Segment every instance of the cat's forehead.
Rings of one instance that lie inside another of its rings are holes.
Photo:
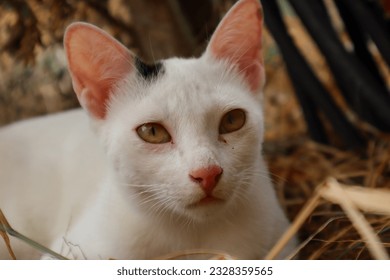
[[[129,79],[119,88],[122,93],[118,98],[113,99],[111,105],[113,116],[122,115],[122,119],[130,120],[135,125],[148,122],[160,122],[176,126],[192,126],[201,125],[221,118],[223,114],[230,110],[239,108],[257,114],[261,114],[259,102],[237,74],[229,70],[225,65],[211,62],[203,57],[195,59],[184,59],[176,58],[164,60],[153,66],[144,67],[135,80]]]
[[[200,107],[206,108],[212,106],[220,106],[224,107],[228,106],[237,106],[244,103],[250,94],[246,87],[239,78],[228,71],[226,67],[217,63],[211,63],[203,59],[185,59],[173,58],[162,62],[161,73],[155,83],[151,88],[150,94],[159,100],[159,104],[166,104],[168,109],[172,109],[176,110],[181,107],[190,107],[186,109],[202,106]]]

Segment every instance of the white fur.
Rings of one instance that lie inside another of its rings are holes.
[[[236,257],[245,259],[262,258],[289,225],[278,203],[262,156],[263,122],[262,109],[257,98],[245,85],[234,71],[226,71],[227,67],[206,55],[198,59],[181,60],[176,58],[164,61],[164,73],[149,85],[131,75],[118,86],[105,120],[93,122],[95,133],[91,130],[86,114],[78,110],[16,123],[0,130],[0,207],[14,228],[71,259],[143,259],[154,258],[177,251],[192,249],[212,249],[226,252]],[[221,165],[223,174],[214,192],[215,197],[223,199],[224,203],[194,207],[188,206],[204,197],[201,188],[189,178],[189,171],[212,164]],[[139,138],[134,129],[146,122],[161,122],[171,134],[173,142],[159,145],[148,144]],[[246,124],[238,131],[223,135],[226,143],[219,138],[218,127],[223,114],[237,107],[247,112]],[[13,238],[12,244],[18,258],[39,258],[41,254]],[[0,239],[0,258],[8,258],[7,252]]]

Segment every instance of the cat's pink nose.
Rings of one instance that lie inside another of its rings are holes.
[[[212,165],[205,168],[201,168],[196,170],[191,171],[189,175],[191,179],[195,182],[197,182],[207,195],[210,195],[213,190],[217,184],[223,172],[223,169],[219,166],[216,165]]]

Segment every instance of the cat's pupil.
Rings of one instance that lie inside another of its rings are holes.
[[[234,117],[231,113],[230,111],[228,114],[228,120],[229,124],[233,124],[234,122]]]

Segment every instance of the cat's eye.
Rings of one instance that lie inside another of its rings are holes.
[[[149,143],[156,144],[160,144],[167,143],[171,141],[171,137],[167,130],[160,124],[156,123],[147,123],[140,126],[136,129],[138,136],[143,140]]]
[[[240,129],[244,126],[246,120],[246,116],[244,111],[240,109],[235,109],[226,113],[222,118],[221,123],[220,121],[219,132],[221,134],[225,134],[236,131]]]

